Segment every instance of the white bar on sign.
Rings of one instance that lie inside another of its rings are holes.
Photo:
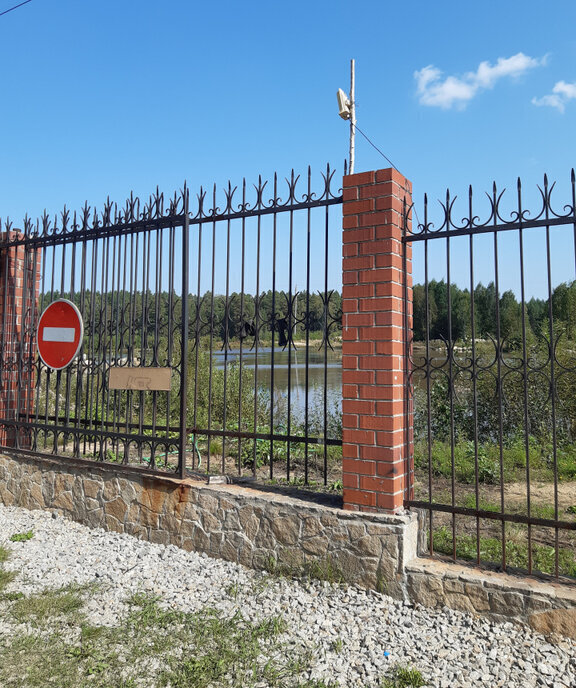
[[[76,328],[55,327],[43,327],[43,341],[55,342],[74,343]]]

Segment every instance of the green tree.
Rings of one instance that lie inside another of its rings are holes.
[[[454,284],[450,285],[450,290],[448,294],[448,286],[444,280],[438,281],[432,280],[429,285],[429,291],[433,293],[437,311],[436,319],[431,328],[430,336],[434,339],[441,338],[454,341],[462,339],[468,335],[470,330],[470,296],[468,290],[462,290]]]
[[[497,297],[494,283],[490,282],[486,288],[480,282],[475,289],[474,296],[476,330],[477,336],[482,336],[489,335],[496,336],[496,305]]]
[[[413,287],[413,325],[414,339],[418,341],[425,341],[427,328],[430,331],[434,329],[437,318],[437,309],[434,292],[429,290],[428,297],[428,301],[426,304],[426,295],[424,285],[418,284]]]
[[[520,304],[517,301],[512,290],[505,291],[500,299],[500,329],[501,339],[507,341],[510,348],[516,348],[521,345],[522,329],[522,313]]]

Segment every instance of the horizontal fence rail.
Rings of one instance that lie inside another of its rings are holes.
[[[340,217],[331,222],[330,208],[342,202],[341,190],[334,191],[334,171],[327,167],[316,190],[310,170],[304,179],[292,172],[288,179],[225,188],[222,197],[214,187],[209,194],[202,187],[192,201],[186,188],[167,200],[159,190],[144,203],[133,196],[122,207],[108,201],[100,213],[86,205],[78,214],[65,209],[57,218],[46,215],[34,222],[27,217],[17,231],[8,220],[0,233],[0,447],[23,452],[115,464],[119,470],[144,470],[159,473],[220,473],[325,485],[339,480],[338,456],[341,448],[340,355],[341,330]],[[84,339],[78,357],[64,370],[50,370],[36,354],[36,337],[39,315],[48,304],[62,297],[75,303],[84,320]],[[135,378],[158,368],[169,370],[170,389],[112,388],[109,379],[111,369],[126,369]]]
[[[553,188],[546,177],[538,192],[535,214],[525,209],[520,180],[511,199],[494,185],[488,200],[486,219],[480,219],[471,187],[463,214],[458,215],[456,199],[447,192],[437,224],[430,220],[427,196],[424,200],[423,221],[403,237],[404,246],[414,246],[413,320],[406,359],[410,385],[410,401],[406,409],[406,421],[414,427],[414,487],[406,493],[406,506],[426,510],[428,552],[508,569],[576,578],[576,376],[576,184],[572,170],[568,203],[557,213],[552,200]],[[406,228],[415,208],[405,206],[404,212]]]

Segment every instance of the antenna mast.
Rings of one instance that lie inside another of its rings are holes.
[[[349,161],[349,174],[354,173],[355,153],[355,131],[356,127],[355,106],[355,60],[351,59],[351,72],[350,95],[348,96],[342,89],[338,89],[337,96],[339,111],[339,116],[345,120],[350,120],[350,138]]]
[[[355,110],[355,60],[351,58],[351,69],[350,92],[349,104],[350,112],[350,141],[349,160],[350,166],[349,171],[350,175],[354,173],[355,151],[355,127],[356,123]]]

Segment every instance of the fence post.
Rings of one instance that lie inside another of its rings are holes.
[[[398,512],[403,508],[405,490],[412,490],[412,428],[406,376],[406,325],[412,326],[411,245],[402,245],[404,200],[411,204],[411,183],[393,168],[345,176],[343,182],[343,400],[343,470],[344,508],[348,510]]]
[[[34,399],[36,350],[34,329],[36,324],[40,282],[41,249],[27,248],[24,244],[10,245],[10,242],[22,240],[24,235],[16,231],[0,232],[0,245],[5,244],[0,250],[0,445],[9,447],[30,448],[30,434],[25,428],[19,429],[10,423],[28,419],[33,412]]]

